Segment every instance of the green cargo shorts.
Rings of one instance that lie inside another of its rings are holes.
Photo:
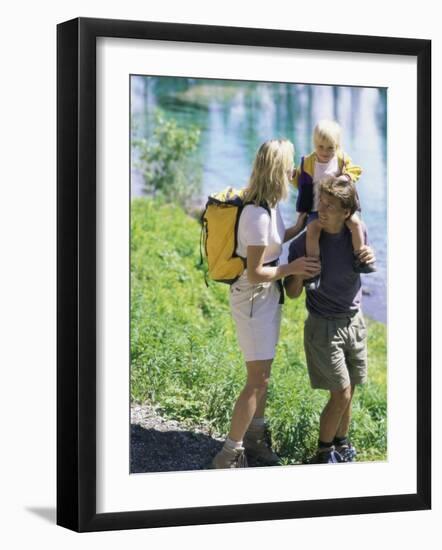
[[[363,314],[359,311],[352,316],[341,318],[320,317],[309,314],[304,327],[304,347],[309,375],[312,388],[324,389],[333,391],[340,390],[352,385],[365,383],[367,378],[367,332]]]

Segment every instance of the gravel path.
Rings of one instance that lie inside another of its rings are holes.
[[[188,428],[176,421],[163,418],[155,408],[150,405],[133,405],[131,409],[131,473],[170,471],[184,471],[206,469],[212,458],[221,449],[224,439],[214,437],[210,434],[208,429],[204,426]]]

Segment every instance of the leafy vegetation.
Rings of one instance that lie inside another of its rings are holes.
[[[140,198],[132,201],[131,228],[131,389],[133,402],[151,402],[159,406],[163,414],[189,425],[203,424],[214,433],[224,435],[228,432],[233,405],[245,381],[245,370],[229,308],[227,285],[212,283],[206,288],[203,268],[199,266],[199,224],[179,207],[149,198]],[[317,443],[319,414],[327,399],[326,392],[311,390],[306,370],[302,339],[305,314],[304,299],[287,300],[284,309],[280,343],[274,363],[269,392],[267,415],[271,424],[275,446],[287,464],[300,462],[313,452]],[[354,411],[350,436],[360,452],[359,460],[385,460],[386,453],[386,326],[369,320],[369,383],[357,389],[354,402]]]
[[[150,195],[162,198],[169,202],[175,201],[179,204],[187,205],[194,196],[198,195],[201,187],[201,169],[192,154],[196,151],[200,137],[200,129],[196,127],[180,128],[175,119],[166,118],[161,110],[156,110],[154,116],[154,125],[151,138],[147,140],[143,138],[132,140],[138,156],[135,166],[140,169],[144,180],[145,191]]]

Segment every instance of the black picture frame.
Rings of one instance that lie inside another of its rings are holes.
[[[277,30],[82,18],[57,25],[57,219],[57,448],[57,524],[78,532],[266,520],[430,509],[431,502],[431,208],[431,40],[345,35]],[[96,221],[96,37],[142,39],[348,52],[387,54],[416,57],[417,64],[417,185],[420,190],[417,196],[417,394],[417,493],[353,498],[250,504],[108,513],[96,513],[96,388],[96,292]]]

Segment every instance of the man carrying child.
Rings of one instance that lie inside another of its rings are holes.
[[[329,177],[321,182],[319,190],[318,219],[321,226],[321,233],[319,242],[321,263],[321,283],[318,289],[306,289],[306,304],[308,315],[304,330],[304,345],[308,371],[312,388],[329,390],[329,400],[322,412],[320,418],[318,450],[313,462],[322,463],[345,462],[354,460],[356,452],[348,439],[353,394],[357,384],[363,384],[367,378],[367,331],[360,307],[362,290],[360,274],[354,269],[354,258],[351,232],[345,223],[356,211],[358,203],[354,185],[339,178]],[[304,279],[299,275],[293,275],[286,278],[284,283],[288,297],[297,299],[303,291]],[[306,234],[292,241],[289,251],[289,262],[306,255]],[[373,252],[366,242],[366,233],[364,228],[365,245],[358,251],[360,263],[371,264],[375,261]]]

